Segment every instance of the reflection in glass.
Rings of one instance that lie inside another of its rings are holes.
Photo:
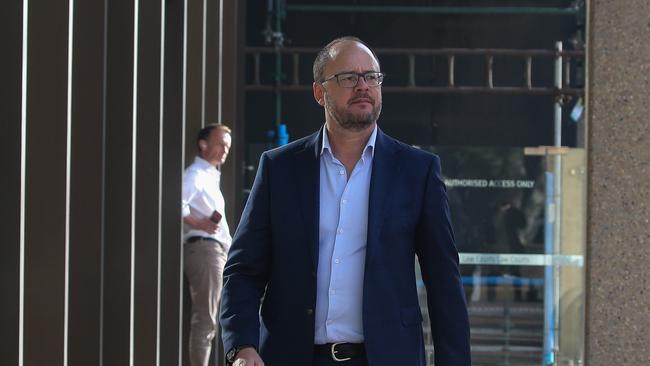
[[[562,195],[562,219],[561,252],[545,251],[545,244],[549,239],[549,224],[551,220],[547,203],[550,174],[553,170],[554,158],[548,155],[530,154],[523,148],[423,147],[441,156],[443,164],[443,174],[447,188],[457,244],[461,259],[461,273],[466,292],[470,315],[473,359],[474,365],[545,365],[550,354],[557,365],[577,365],[582,358],[583,323],[582,319],[584,298],[583,284],[584,212],[584,168],[584,151],[580,149],[566,149],[563,154]],[[429,364],[433,364],[433,348],[426,321],[424,326]],[[426,314],[425,288],[418,280],[422,311]],[[559,302],[554,302],[553,285],[557,281],[559,285]],[[553,346],[550,353],[545,344]]]

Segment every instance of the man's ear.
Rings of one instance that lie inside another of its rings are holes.
[[[313,86],[313,94],[315,99],[319,105],[324,106],[325,102],[324,97],[325,90],[321,83],[314,82],[312,86]]]
[[[204,140],[200,140],[199,143],[200,150],[202,153],[205,149],[206,151],[207,146],[207,142]]]

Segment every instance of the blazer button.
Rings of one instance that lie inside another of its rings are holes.
[[[306,311],[307,315],[313,315],[313,311],[314,313],[313,309],[309,308],[311,309],[307,309]]]

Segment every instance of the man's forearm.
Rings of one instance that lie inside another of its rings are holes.
[[[198,218],[191,215],[183,217],[183,222],[188,225],[195,229],[204,231],[208,233],[212,233],[217,232],[218,224],[212,221],[208,218]]]
[[[199,225],[198,220],[198,219],[191,215],[190,215],[183,217],[183,222],[188,225],[194,228],[198,228]]]

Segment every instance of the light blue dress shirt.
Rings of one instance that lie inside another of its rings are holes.
[[[323,133],[323,140],[320,158],[320,211],[319,234],[319,257],[317,275],[317,297],[315,315],[315,344],[342,342],[360,343],[364,341],[362,316],[363,286],[367,235],[369,192],[377,128],[376,126],[349,178],[345,167],[332,153],[326,128]]]

